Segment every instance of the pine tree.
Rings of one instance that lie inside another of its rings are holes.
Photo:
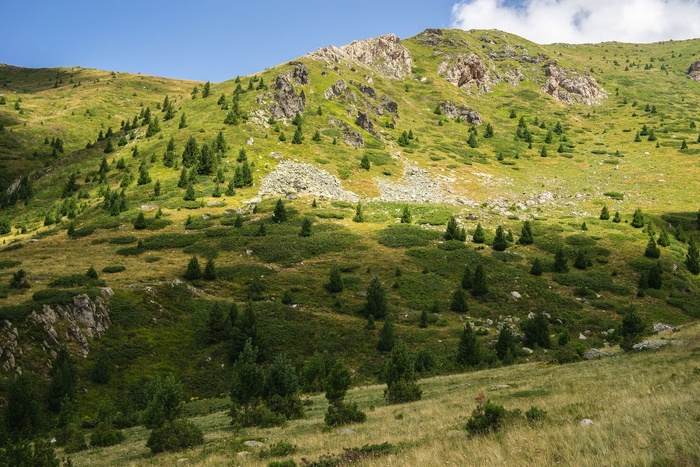
[[[427,310],[423,309],[420,316],[419,322],[419,326],[422,330],[423,329],[428,327],[428,315]]]
[[[25,371],[17,376],[14,380],[9,383],[6,394],[5,415],[4,419],[6,432],[12,440],[26,439],[32,439],[40,432],[43,427],[43,423],[41,413],[41,396],[38,390],[40,385],[31,372]]]
[[[415,360],[413,355],[409,351],[406,345],[403,341],[398,341],[392,350],[391,357],[385,370],[385,378],[387,382],[387,386],[384,395],[389,404],[405,403],[420,400],[422,396],[422,391],[417,382],[417,374],[415,370]]]
[[[504,324],[501,329],[499,335],[495,348],[498,359],[502,361],[505,364],[513,363],[517,350],[515,337],[508,325]]]
[[[340,268],[336,265],[333,265],[330,270],[329,278],[329,282],[323,286],[330,292],[333,293],[337,293],[343,291],[343,285]]]
[[[471,293],[474,297],[486,295],[488,292],[487,280],[485,270],[483,264],[478,264],[475,271],[472,284]]]
[[[47,397],[47,407],[54,412],[58,412],[64,397],[72,400],[75,398],[77,378],[77,371],[73,363],[71,355],[65,347],[61,347],[53,363],[50,371],[51,379],[48,390]]]
[[[641,142],[641,137],[639,132],[636,132],[636,133],[635,137],[634,142]]]
[[[621,221],[621,216],[619,212],[620,211],[616,211],[616,212],[612,220],[612,222],[616,223],[620,223]]]
[[[367,287],[366,302],[364,309],[365,316],[373,315],[377,319],[383,318],[387,313],[387,303],[385,291],[378,277],[376,275]]]
[[[688,147],[685,139],[683,139],[680,148],[680,150],[684,150],[688,149]]]
[[[404,205],[402,212],[401,220],[400,218],[401,223],[410,224],[412,221],[412,216],[410,211],[408,205]]]
[[[202,98],[206,98],[210,95],[211,91],[211,84],[208,80],[203,87],[202,94]]]
[[[183,112],[181,115],[181,118],[178,127],[179,129],[183,129],[187,127],[186,116],[187,115]]]
[[[674,233],[675,238],[680,242],[684,243],[688,241],[688,239],[681,224],[679,224],[676,229]]]
[[[521,322],[520,326],[525,336],[525,345],[531,348],[537,346],[547,349],[551,346],[548,320],[544,314],[541,313],[532,318],[529,318]]]
[[[465,268],[462,279],[461,284],[462,288],[466,290],[470,290],[473,286],[473,280],[472,276],[471,271],[468,265]]]
[[[357,222],[359,223],[364,222],[364,218],[363,207],[361,201],[358,201],[358,203],[356,207],[356,212],[354,217],[353,218],[353,222]]]
[[[393,321],[390,316],[387,316],[384,322],[381,330],[379,340],[377,344],[377,348],[379,351],[386,352],[391,351],[395,344],[395,335],[394,330]],[[369,316],[374,316],[370,314]]]
[[[632,221],[630,225],[635,228],[639,228],[643,227],[645,223],[644,220],[644,216],[640,208],[637,208],[634,213]]]
[[[484,138],[492,138],[494,135],[494,131],[493,126],[489,123],[487,123],[484,134]]]
[[[525,221],[521,230],[520,237],[518,241],[520,244],[525,245],[533,244],[534,240],[530,222],[529,221]]]
[[[292,144],[296,144],[298,145],[302,144],[303,140],[302,129],[301,125],[298,125],[296,128],[294,135],[293,134]]]
[[[196,196],[194,188],[194,186],[191,182],[187,184],[186,192],[183,198],[183,200],[188,201],[192,201],[196,200]]]
[[[450,310],[462,314],[468,312],[468,307],[466,299],[466,295],[463,288],[458,287],[453,294],[452,299],[450,306]]]
[[[645,250],[645,256],[651,258],[656,259],[660,257],[660,250],[657,246],[653,236],[651,234]]]
[[[574,262],[574,267],[578,269],[583,270],[587,269],[588,265],[588,262],[585,253],[583,249],[579,249],[577,253],[577,255]]]
[[[104,153],[111,153],[115,151],[115,149],[114,147],[111,139],[108,139],[104,150]]]
[[[311,229],[312,225],[312,220],[308,217],[304,217],[303,222],[302,220],[301,230],[299,235],[302,237],[309,237],[313,234]]]
[[[245,344],[241,353],[233,366],[232,371],[231,397],[232,403],[231,416],[233,425],[243,427],[251,426],[255,424],[254,416],[249,416],[260,403],[264,395],[265,385],[265,371],[257,365],[259,350],[253,346],[252,340],[248,339]]]
[[[478,223],[473,235],[472,241],[477,244],[483,244],[485,241],[485,233],[480,223]]]
[[[458,364],[464,367],[477,367],[482,362],[482,354],[480,345],[474,332],[469,323],[466,323],[461,335],[457,350],[456,359]]]
[[[540,156],[542,157],[546,157],[548,156],[547,149],[544,145],[541,149]]]
[[[694,238],[691,237],[688,248],[685,260],[685,264],[689,272],[695,275],[700,274],[700,254],[696,244]]]
[[[319,130],[316,130],[312,138],[312,140],[316,142],[320,142],[321,140],[321,135]]]
[[[189,168],[193,166],[199,160],[200,152],[198,145],[194,137],[190,137],[185,145],[182,155],[182,162],[183,166]]]
[[[204,143],[202,146],[199,156],[199,160],[197,165],[197,172],[201,175],[208,175],[212,174],[215,169],[216,163],[215,155],[210,148],[208,144]]]
[[[139,186],[147,184],[151,182],[152,181],[148,170],[148,166],[144,160],[140,165],[139,170],[139,177],[137,183]]]
[[[325,396],[329,403],[329,406],[324,419],[325,423],[330,426],[338,426],[353,423],[360,423],[366,421],[366,414],[359,410],[356,403],[345,403],[344,398],[351,384],[351,374],[349,369],[342,360],[338,359],[330,366],[323,384],[325,391]]]
[[[606,205],[605,204],[601,210],[601,212],[599,218],[601,220],[606,220],[610,219],[610,215],[608,209]]]
[[[508,245],[505,236],[504,230],[500,224],[497,228],[495,237],[493,241],[493,249],[497,251],[504,251]]]
[[[197,257],[193,256],[190,260],[187,267],[186,271],[183,277],[188,280],[196,280],[202,278],[202,273]]]
[[[366,154],[361,158],[360,168],[367,170],[369,170],[371,166],[368,155]]]
[[[212,281],[217,279],[217,274],[213,258],[209,258],[206,263],[202,276],[204,280]]]
[[[138,215],[136,219],[133,224],[135,229],[140,230],[144,230],[147,226],[147,225],[144,213],[141,210]]]
[[[620,347],[624,350],[628,351],[632,350],[634,344],[638,341],[640,336],[644,331],[646,326],[640,315],[633,309],[631,309],[625,313],[619,331],[620,336],[622,337],[622,341]]]
[[[662,265],[658,261],[650,268],[648,275],[648,285],[649,287],[657,290],[661,288],[663,283],[662,277],[663,271]]]
[[[188,184],[188,175],[187,171],[185,167],[183,167],[181,171],[179,180],[177,186],[180,188],[186,188]]]
[[[446,230],[444,234],[444,239],[447,241],[451,240],[464,241],[466,240],[466,233],[465,229],[459,226],[453,215],[449,220],[447,224]]]
[[[558,273],[566,273],[569,271],[567,261],[568,261],[565,253],[563,247],[560,247],[555,254],[554,265],[554,271]]]
[[[146,133],[146,137],[150,137],[161,131],[160,125],[159,124],[159,120],[158,116],[155,116],[148,124],[148,125]]]
[[[663,226],[661,232],[657,241],[658,245],[665,247],[668,247],[670,244],[670,239],[666,230]]]
[[[276,223],[283,223],[287,221],[287,214],[286,209],[284,203],[282,199],[278,199],[272,217],[272,221]]]

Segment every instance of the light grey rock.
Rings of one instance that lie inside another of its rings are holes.
[[[579,426],[583,427],[587,427],[595,425],[594,424],[594,422],[590,419],[584,418],[586,419],[582,419],[579,423]]]
[[[303,90],[297,96],[291,83],[285,76],[279,75],[276,80],[274,86],[275,92],[274,97],[275,103],[270,107],[269,111],[275,118],[280,119],[285,117],[291,119],[295,117],[297,113],[303,114],[306,104],[306,98]]]
[[[332,100],[338,98],[343,95],[347,88],[347,85],[345,81],[341,79],[335,83],[330,87],[324,91],[324,97],[329,100]]]
[[[309,72],[307,66],[303,62],[299,62],[295,61],[288,64],[294,66],[294,71],[293,69],[292,77],[297,80],[300,85],[304,85],[309,84]]]
[[[676,328],[675,327],[671,325],[660,323],[656,323],[653,325],[653,329],[656,333],[672,329]]]
[[[506,384],[498,384],[500,385],[495,385],[491,387],[491,390],[494,391],[506,389],[510,389],[511,387],[510,385]]]
[[[522,352],[528,355],[534,354],[532,353],[535,352],[531,349],[527,347],[522,347]]]
[[[700,81],[700,59],[692,63],[688,69],[687,74],[690,78],[696,81]]]
[[[305,163],[297,163],[290,160],[283,160],[261,181],[259,195],[281,196],[294,195],[305,195],[321,199],[331,199],[355,202],[359,201],[359,196],[349,190],[344,190],[338,178],[326,171]]]
[[[341,47],[330,46],[321,48],[304,56],[304,57],[332,63],[358,64],[372,69],[385,77],[395,79],[403,79],[410,76],[413,63],[410,51],[404,47],[399,38],[391,33],[380,37],[356,41]]]
[[[356,433],[356,432],[350,429],[344,428],[346,429],[341,429],[337,431],[338,434],[343,435],[355,435]]]
[[[580,103],[586,105],[594,105],[600,103],[603,99],[607,98],[607,93],[597,82],[594,78],[587,74],[582,74],[575,71],[569,71],[559,66],[554,61],[547,64],[544,72],[547,77],[547,81],[543,90],[555,99],[567,104]]]
[[[523,297],[521,295],[519,292],[515,291],[511,291],[510,294],[513,299],[517,300]]]
[[[633,344],[633,349],[638,351],[647,350],[657,350],[665,346],[670,344],[677,345],[683,345],[683,341],[678,340],[657,339],[659,340],[646,340],[634,345]]]
[[[483,123],[480,115],[477,111],[451,101],[447,101],[438,105],[445,116],[453,119],[460,118],[470,124],[479,125]]]
[[[379,137],[378,133],[377,133],[371,120],[368,114],[363,112],[359,111],[358,112],[355,122],[359,127],[367,131],[374,136]]]
[[[266,444],[262,442],[255,440],[248,440],[243,442],[243,446],[244,445],[248,447],[261,448],[266,447]]]
[[[582,358],[585,360],[590,360],[603,358],[608,357],[612,357],[613,355],[612,354],[600,351],[599,349],[591,348],[584,354]]]

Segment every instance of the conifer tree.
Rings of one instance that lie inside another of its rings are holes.
[[[51,379],[48,390],[47,397],[47,407],[54,412],[58,412],[65,397],[72,401],[75,397],[77,378],[77,372],[70,354],[65,346],[60,348],[56,358],[53,363],[50,371]]]
[[[302,144],[303,140],[301,125],[298,125],[296,128],[294,135],[293,134],[292,144],[296,144],[298,145]]]
[[[211,84],[208,80],[203,87],[202,94],[202,98],[206,98],[210,95],[211,91]]]
[[[518,242],[523,245],[528,245],[534,243],[533,235],[530,222],[529,221],[525,221],[521,230],[520,238],[519,238]]]
[[[606,205],[605,204],[601,210],[601,212],[599,218],[601,220],[608,220],[610,219],[610,215],[608,209]]]
[[[633,309],[629,309],[624,316],[619,331],[620,336],[622,337],[622,341],[620,347],[624,350],[628,351],[632,350],[634,344],[639,340],[639,336],[645,331],[645,324],[640,315]]]
[[[405,205],[402,210],[401,223],[410,224],[412,221],[412,216],[408,206],[409,205]]]
[[[468,312],[468,307],[466,299],[466,295],[463,288],[458,287],[453,294],[452,299],[450,306],[450,310],[462,314]]]
[[[264,370],[257,365],[259,350],[253,346],[252,340],[248,339],[245,344],[232,369],[232,376],[231,393],[232,407],[231,411],[232,423],[235,426],[245,427],[254,425],[256,417],[252,416],[256,407],[260,404],[264,395],[265,385],[265,375]]]
[[[329,276],[329,282],[324,286],[329,292],[333,293],[337,293],[343,291],[343,284],[341,275],[341,271],[338,265],[334,264],[331,268]]]
[[[680,242],[684,243],[688,241],[688,239],[681,224],[679,224],[676,229],[674,233],[675,238]]]
[[[567,261],[568,261],[565,253],[563,247],[561,247],[555,252],[554,267],[554,271],[558,273],[566,273],[569,271]]]
[[[483,264],[478,264],[475,271],[472,283],[471,293],[474,297],[486,295],[488,292],[487,280],[485,270]]]
[[[644,220],[644,216],[640,208],[637,208],[634,213],[632,221],[630,225],[635,228],[639,228],[643,227],[645,223]]]
[[[476,336],[468,321],[463,329],[457,349],[456,360],[458,364],[464,367],[476,367],[482,362],[482,355],[481,348]]]
[[[137,183],[139,186],[147,184],[151,182],[151,178],[148,170],[148,166],[144,160],[140,165],[139,170],[139,177]]]
[[[186,116],[187,115],[183,112],[181,115],[181,118],[178,127],[179,129],[183,129],[187,127]]]
[[[525,335],[525,345],[532,348],[536,346],[547,349],[551,346],[548,320],[544,314],[540,313],[535,316],[536,317],[526,319],[520,323],[521,329]]]
[[[471,132],[469,137],[467,141],[468,146],[471,148],[477,148],[479,144],[478,140],[475,133]]]
[[[140,230],[144,230],[147,226],[147,225],[143,211],[140,211],[136,219],[133,224],[135,229]]]
[[[216,280],[217,274],[213,258],[209,258],[205,266],[202,276],[203,279],[209,281]]]
[[[473,280],[471,271],[468,265],[465,268],[462,279],[461,284],[462,288],[466,290],[470,290],[473,286]]]
[[[283,223],[287,221],[287,214],[286,209],[284,203],[280,197],[277,201],[272,217],[272,221],[276,223]]]
[[[196,200],[196,196],[194,188],[194,186],[191,182],[187,184],[186,192],[183,198],[183,200],[188,201],[192,201]]]
[[[387,303],[385,290],[377,276],[375,276],[368,286],[366,297],[366,303],[364,307],[364,312],[365,316],[373,315],[377,319],[383,318],[387,313]]]
[[[500,331],[498,339],[495,348],[498,359],[502,361],[505,364],[513,363],[517,352],[516,342],[515,337],[508,325],[503,325]]]
[[[647,281],[649,287],[657,290],[661,288],[663,281],[662,279],[663,269],[660,263],[658,261],[650,268],[648,275],[648,283]]]
[[[689,272],[695,275],[700,274],[700,254],[696,244],[694,238],[691,237],[688,248],[685,260],[685,264]]]
[[[6,432],[10,439],[14,440],[27,439],[33,439],[43,428],[43,422],[41,414],[41,396],[38,389],[40,386],[31,372],[25,371],[18,375],[13,381],[9,382],[8,388],[6,393],[5,414],[4,420]]]
[[[415,370],[415,360],[413,355],[409,351],[406,345],[403,341],[398,341],[394,346],[391,353],[391,358],[387,365],[385,372],[385,376],[387,383],[387,387],[384,394],[387,402],[391,404],[404,403],[420,400],[422,396],[422,391],[417,382],[417,374]]]
[[[588,264],[587,259],[585,253],[583,249],[580,249],[577,251],[577,255],[574,262],[574,267],[581,270],[585,270],[587,268]]]
[[[657,241],[658,245],[665,247],[668,247],[670,244],[670,239],[667,232],[665,227],[662,227],[662,228],[661,232]]]
[[[651,234],[645,250],[645,256],[651,258],[656,259],[660,257],[660,250],[657,246],[653,236]]]
[[[325,396],[329,404],[324,420],[326,424],[333,427],[353,423],[360,423],[366,421],[366,414],[359,410],[356,403],[345,403],[344,399],[348,389],[350,388],[352,376],[349,369],[342,360],[338,359],[330,366],[324,382]]]
[[[419,327],[423,329],[428,327],[428,315],[427,310],[423,309],[420,316],[419,323]]]
[[[159,118],[160,117],[156,116],[154,118],[149,121],[146,133],[146,137],[150,137],[156,134],[161,131],[161,129],[159,123]]]
[[[115,151],[115,149],[111,139],[108,139],[106,144],[105,146],[104,153],[111,153]]]
[[[180,188],[186,188],[188,183],[188,175],[187,171],[185,167],[183,167],[181,171],[179,180],[177,186]]]
[[[379,340],[377,344],[377,348],[379,351],[386,352],[391,351],[395,344],[395,337],[394,330],[393,321],[390,316],[387,316],[384,322],[381,330]],[[370,314],[369,316],[374,316]]]
[[[196,280],[202,278],[202,273],[197,257],[193,256],[190,260],[187,267],[186,271],[183,277],[188,280]]]
[[[483,244],[485,241],[485,233],[480,223],[478,223],[474,233],[472,241],[475,243],[479,244]]]
[[[446,230],[444,234],[444,239],[447,241],[451,240],[466,241],[466,233],[465,229],[459,226],[453,215],[449,220],[447,224]]]
[[[488,122],[485,128],[484,137],[485,138],[492,138],[494,135],[494,131],[493,126],[489,123]]]
[[[299,235],[302,237],[309,237],[313,234],[311,229],[312,225],[312,221],[309,217],[305,217],[302,221],[301,229]]]
[[[360,168],[367,170],[369,170],[371,166],[368,155],[366,153],[362,158],[360,164]]]
[[[358,203],[356,206],[356,212],[354,218],[353,216],[353,221],[359,223],[364,222],[365,218],[364,219],[363,207],[361,201],[358,201]]]
[[[508,247],[504,231],[504,230],[500,224],[497,228],[495,237],[493,241],[493,249],[497,251],[503,251]]]
[[[616,223],[620,223],[621,221],[621,216],[619,212],[620,211],[616,211],[616,212],[612,220],[612,222]]]

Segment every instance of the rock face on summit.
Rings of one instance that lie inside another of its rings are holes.
[[[607,97],[607,93],[597,82],[594,78],[588,75],[583,75],[557,66],[556,62],[550,62],[545,69],[545,74],[548,78],[543,91],[560,101],[567,104],[579,103],[587,105],[594,105],[598,103],[603,99]]]
[[[475,85],[480,88],[488,91],[489,82],[487,69],[478,56],[473,53],[466,57],[462,55],[458,56],[453,64],[448,66],[446,63],[441,64],[438,73],[444,72],[445,78],[447,81],[458,87],[462,87],[470,85]]]
[[[399,38],[392,33],[374,38],[352,42],[341,47],[330,46],[321,48],[306,55],[307,58],[337,63],[344,62],[354,62],[372,68],[385,77],[397,79],[403,79],[410,75],[413,62],[410,51],[404,47]]]
[[[690,78],[696,81],[700,81],[700,59],[698,59],[690,65],[690,66],[687,73]]]

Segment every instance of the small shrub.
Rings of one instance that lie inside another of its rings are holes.
[[[105,266],[102,270],[103,273],[116,273],[123,272],[126,268],[126,267],[119,265],[111,265],[109,266]]]
[[[284,441],[279,441],[279,442],[271,444],[267,449],[263,449],[259,454],[259,458],[278,457],[282,457],[291,455],[297,452],[297,446],[291,444]]]
[[[186,420],[177,419],[162,426],[152,431],[146,445],[154,455],[166,451],[178,451],[187,448],[203,444],[204,440],[202,431],[191,422]]]
[[[108,422],[100,422],[93,431],[90,438],[90,445],[93,447],[103,447],[116,445],[121,443],[124,439],[124,435],[118,430],[113,427],[112,423]]]
[[[525,412],[526,418],[530,421],[538,421],[543,420],[547,417],[547,413],[545,410],[537,408],[536,406],[531,406],[531,408]]]
[[[486,400],[484,395],[480,394],[477,398],[478,404],[467,423],[466,428],[471,435],[484,434],[499,431],[502,427],[509,413],[503,406],[491,403],[490,401]]]

